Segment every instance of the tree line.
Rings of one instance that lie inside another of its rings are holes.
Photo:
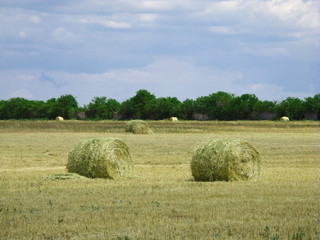
[[[94,97],[90,103],[80,108],[75,96],[69,94],[63,95],[58,98],[52,98],[46,101],[29,100],[22,98],[13,98],[6,100],[0,100],[0,120],[13,119],[54,119],[58,116],[62,116],[66,119],[74,119],[79,112],[84,113],[86,119],[96,120],[109,119],[144,119],[157,120],[166,119],[174,116],[186,120],[200,119],[205,120],[243,120],[266,119],[277,119],[282,116],[286,116],[293,120],[300,120],[308,118],[315,119],[319,119],[320,113],[320,94],[317,94],[312,97],[308,97],[303,100],[295,97],[289,97],[280,102],[272,101],[261,101],[255,94],[244,94],[240,96],[225,92],[220,91],[206,96],[199,97],[195,100],[191,99],[187,99],[181,102],[175,97],[162,97],[158,98],[153,94],[146,90],[138,90],[136,95],[120,103],[116,100],[105,97]],[[265,118],[262,114],[268,114]]]

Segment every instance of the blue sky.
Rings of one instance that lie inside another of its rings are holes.
[[[94,96],[104,96],[122,101],[134,96],[137,90],[146,89],[158,97],[176,96],[182,101],[188,98],[194,99],[219,91],[224,91],[240,95],[246,93],[256,94],[261,100],[282,100],[288,97],[298,97],[302,99],[320,92],[320,0],[224,0],[117,0],[113,1],[91,0],[54,0],[0,0],[0,99],[8,99],[12,97],[23,97],[28,99],[45,100],[67,94],[75,95],[80,105],[88,104]]]

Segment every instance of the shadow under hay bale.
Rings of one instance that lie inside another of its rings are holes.
[[[85,180],[89,179],[85,177],[75,173],[55,173],[45,178],[46,181],[50,181],[67,180]]]
[[[81,142],[70,151],[68,158],[67,168],[68,172],[81,174],[80,175],[92,178],[104,178],[115,179],[121,177],[127,177],[131,176],[133,169],[133,165],[128,146],[121,140],[116,138],[95,138],[93,139],[85,140]]]
[[[224,139],[219,139],[217,140],[212,140],[197,148],[191,160],[191,169],[193,177],[197,181],[228,181],[251,180],[257,180],[260,176],[260,156],[258,151],[248,142],[235,139],[228,140]]]
[[[150,128],[147,122],[142,120],[132,120],[128,122],[127,123],[125,131],[130,133],[137,134],[150,134],[154,132],[150,129]]]

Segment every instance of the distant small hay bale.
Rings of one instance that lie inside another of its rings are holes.
[[[50,181],[65,180],[84,180],[89,179],[85,177],[75,173],[55,173],[45,178],[46,181]]]
[[[64,118],[60,116],[58,116],[54,119],[57,121],[64,121]]]
[[[176,117],[170,117],[169,120],[174,122],[178,121],[178,118]]]
[[[67,171],[73,173],[77,173],[83,176],[94,178],[106,178],[115,179],[119,177],[130,177],[133,170],[133,165],[128,146],[121,140],[116,138],[95,138],[93,139],[85,140],[81,142],[73,148],[70,152],[68,156]]]
[[[147,122],[142,120],[132,120],[128,122],[127,123],[125,131],[128,132],[136,134],[150,134],[154,132],[150,129],[150,128]]]
[[[284,116],[280,118],[280,121],[290,121],[289,117]]]
[[[216,140],[212,140],[197,148],[191,160],[191,169],[193,177],[197,181],[227,181],[250,180],[250,179],[255,180],[259,179],[260,175],[260,156],[258,151],[248,142],[236,139],[231,139],[227,140],[221,139]]]

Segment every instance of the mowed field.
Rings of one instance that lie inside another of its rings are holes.
[[[137,135],[124,133],[125,122],[119,121],[92,122],[86,121],[0,121],[0,239],[161,239],[278,239],[299,240],[320,239],[320,122],[272,122],[266,121],[208,122],[186,121],[176,122],[154,121],[148,122],[155,133],[147,135]],[[260,181],[226,182],[197,182],[193,180],[190,168],[190,162],[194,149],[199,145],[215,138],[238,138],[250,141],[259,150],[262,160]],[[68,153],[76,144],[85,139],[108,136],[123,139],[129,147],[134,164],[134,176],[128,179],[110,180],[100,179],[46,180],[51,174],[66,172]]]

